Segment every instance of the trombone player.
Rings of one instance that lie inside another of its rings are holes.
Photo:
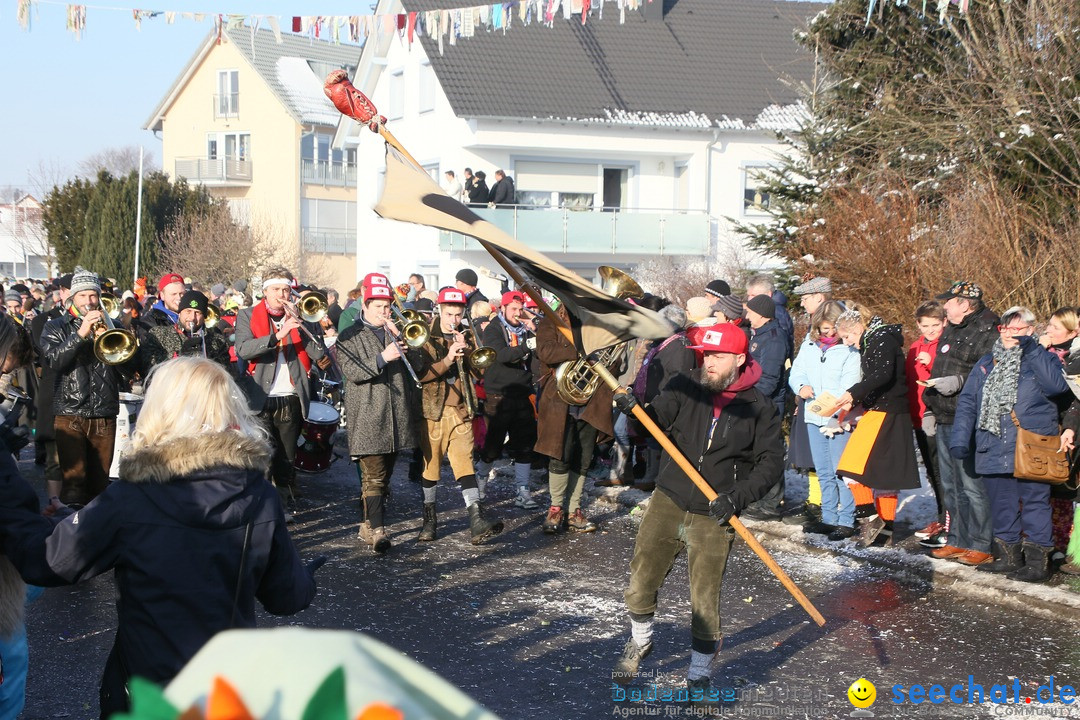
[[[480,544],[503,530],[503,522],[485,519],[472,460],[474,438],[472,420],[478,411],[473,377],[478,378],[481,370],[493,361],[493,351],[487,348],[475,348],[463,331],[462,321],[467,301],[464,292],[447,286],[440,291],[438,301],[438,317],[432,324],[428,340],[422,347],[422,362],[418,372],[422,385],[422,411],[425,427],[421,428],[419,438],[424,464],[422,484],[423,498],[423,524],[418,541],[434,541],[437,532],[436,491],[443,457],[447,458],[460,488],[468,511],[472,545]]]
[[[287,509],[296,497],[297,490],[293,463],[301,427],[307,413],[311,394],[309,376],[314,364],[324,370],[330,362],[321,343],[311,334],[319,329],[305,322],[295,313],[286,311],[293,289],[294,277],[288,269],[278,266],[263,271],[263,300],[238,312],[235,325],[235,350],[240,363],[240,385],[247,396],[250,408],[255,412],[268,432],[274,451],[271,467],[271,478],[286,509],[286,520],[292,519]]]
[[[182,296],[178,309],[178,322],[172,326],[155,326],[150,328],[142,345],[144,375],[161,362],[181,356],[201,356],[219,363],[233,375],[234,367],[230,360],[228,343],[219,329],[207,327],[208,299],[203,293],[191,289]]]
[[[87,504],[107,487],[114,446],[120,392],[127,384],[128,362],[137,346],[133,335],[128,334],[127,347],[105,356],[96,340],[103,328],[112,328],[111,322],[100,306],[100,282],[96,274],[78,266],[72,275],[69,302],[61,315],[47,322],[41,333],[40,346],[43,361],[55,374],[53,404],[56,449],[62,476],[60,501],[76,510]]]
[[[420,366],[420,353],[416,348],[426,340],[424,328],[404,326],[400,331],[392,321],[393,291],[386,277],[372,272],[363,280],[361,313],[339,334],[336,346],[338,362],[343,375],[349,451],[361,474],[363,517],[358,538],[380,555],[390,550],[391,542],[385,527],[384,509],[391,476],[399,452],[415,447],[419,404],[413,365]],[[400,336],[407,336],[413,338],[404,343]]]

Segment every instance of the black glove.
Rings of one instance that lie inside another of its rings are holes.
[[[736,514],[737,509],[730,495],[726,493],[719,493],[716,498],[709,503],[709,514],[721,525],[725,524]]]
[[[613,394],[613,401],[618,410],[624,414],[629,415],[633,415],[633,408],[638,405],[636,398],[629,392],[620,391]]]
[[[306,568],[310,576],[314,577],[315,573],[322,565],[326,563],[328,558],[325,556],[320,556],[306,564]]]

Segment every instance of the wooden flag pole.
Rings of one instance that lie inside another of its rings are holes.
[[[817,609],[756,538],[736,516],[728,520],[731,526],[810,616],[818,626],[824,626],[826,620]],[[709,502],[718,496],[697,470],[656,424],[640,405],[634,405],[633,412],[635,417],[687,475]],[[555,322],[560,331],[572,345],[576,345],[571,330],[550,307],[537,288],[523,277],[517,267],[499,250],[486,241],[477,239],[509,276],[533,299],[548,318]],[[606,367],[598,363],[590,363],[591,367],[614,392],[624,392],[617,380]]]

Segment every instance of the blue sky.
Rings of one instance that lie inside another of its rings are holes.
[[[173,25],[167,25],[164,16],[143,20],[141,31],[136,29],[131,12],[88,7],[86,28],[80,41],[66,30],[66,5],[37,3],[33,8],[30,31],[23,30],[16,21],[16,0],[5,0],[0,7],[0,149],[0,186],[17,186],[30,190],[28,171],[36,172],[40,162],[58,163],[70,171],[85,157],[109,147],[142,144],[160,165],[160,141],[141,127],[213,26],[210,13],[282,15],[282,29],[288,31],[291,15],[342,15],[371,13],[372,0],[290,0],[226,0],[219,7],[208,1],[168,0],[138,0],[141,8],[209,13],[202,24],[178,17]],[[137,7],[120,0],[104,0],[102,7]]]

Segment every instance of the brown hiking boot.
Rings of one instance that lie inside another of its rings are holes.
[[[560,530],[564,517],[564,512],[560,506],[551,506],[543,522],[542,527],[543,532],[547,534],[555,534]]]
[[[595,531],[597,528],[596,524],[591,521],[585,516],[580,508],[568,517],[568,526],[571,531],[587,533]]]

